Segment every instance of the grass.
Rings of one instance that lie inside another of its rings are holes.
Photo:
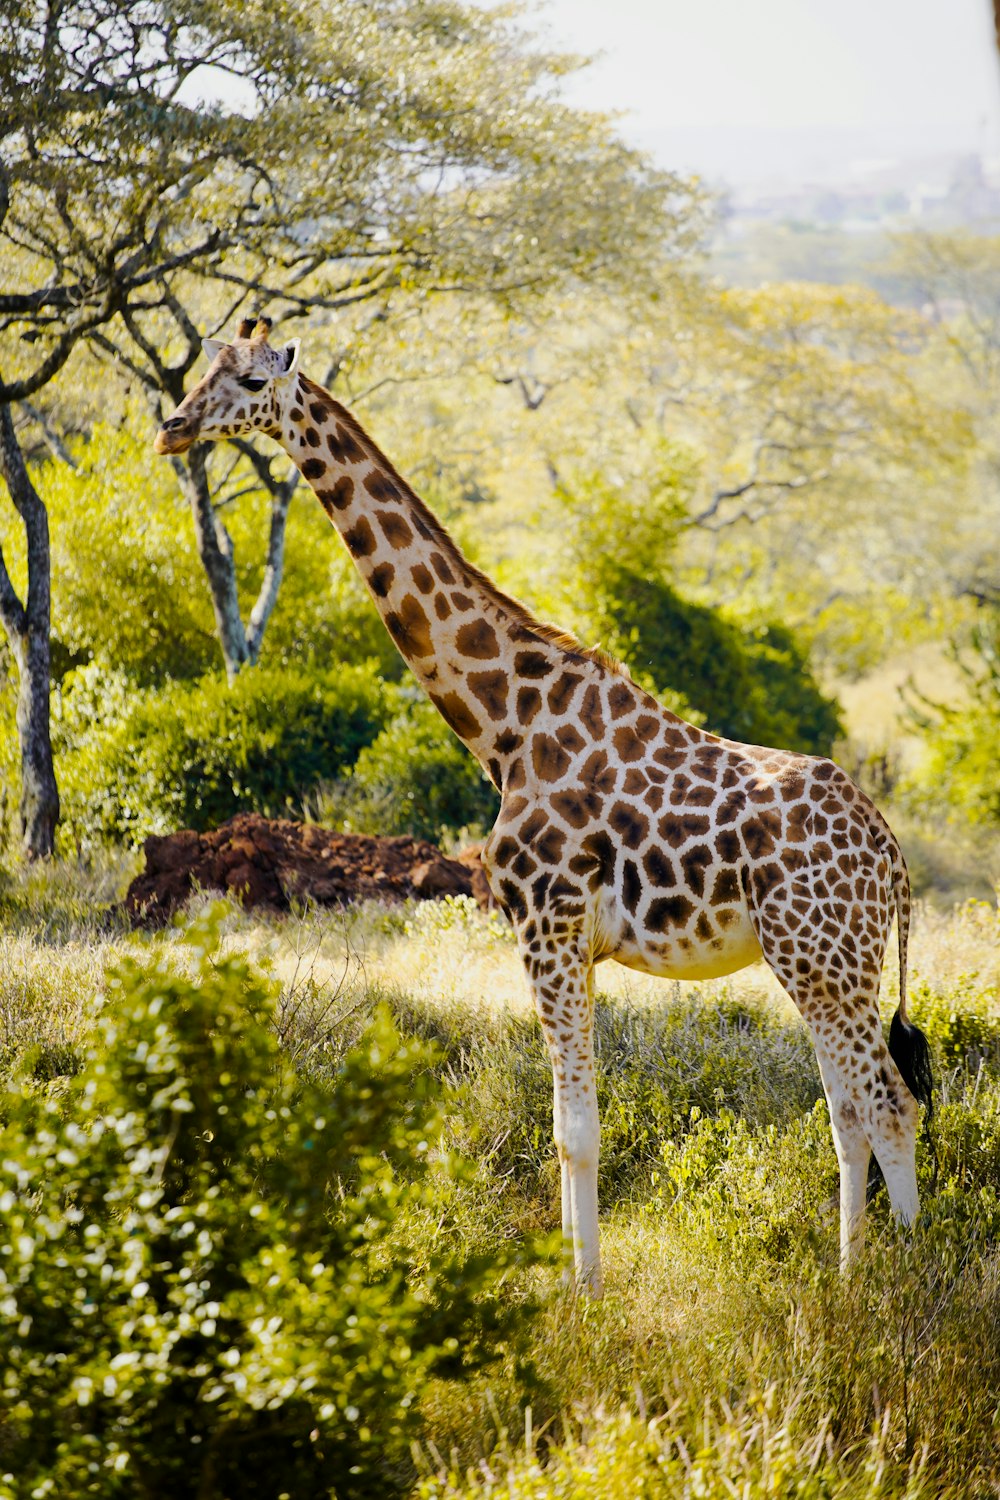
[[[995,903],[975,900],[949,912],[918,906],[911,941],[911,1011],[932,1037],[939,1079],[937,1193],[930,1193],[932,1161],[921,1153],[925,1216],[909,1238],[896,1233],[883,1198],[873,1204],[869,1251],[848,1279],[837,1273],[837,1170],[812,1049],[794,1011],[762,966],[723,981],[679,987],[608,966],[599,969],[596,1027],[602,1119],[602,1242],[608,1293],[600,1304],[561,1293],[548,1265],[517,1273],[505,1294],[525,1308],[522,1339],[497,1348],[495,1360],[468,1382],[434,1381],[423,1393],[423,1438],[414,1457],[413,1492],[424,1500],[583,1500],[592,1497],[988,1497],[1000,1490],[1000,1256],[1000,920]],[[267,971],[279,990],[278,1031],[303,1072],[331,1070],[383,1002],[404,1032],[436,1042],[439,1072],[452,1087],[447,1139],[472,1165],[454,1179],[439,1219],[419,1227],[428,1244],[456,1241],[488,1253],[503,1241],[553,1230],[558,1222],[558,1176],[551,1143],[551,1078],[508,929],[463,901],[262,918],[230,909],[225,940]],[[112,969],[127,951],[184,965],[187,953],[176,929],[151,937],[128,932],[112,908],[127,868],[87,873],[69,866],[9,879],[0,895],[0,1064],[7,1073],[26,1066],[42,1083],[70,1069]],[[894,956],[883,977],[886,1009],[896,1004]]]

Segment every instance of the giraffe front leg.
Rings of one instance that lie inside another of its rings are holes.
[[[553,1119],[555,1140],[560,1164],[562,1228],[572,1266],[563,1277],[598,1297],[602,1290],[598,1222],[598,1170],[600,1135],[593,1053],[592,967],[577,938],[561,932],[541,933],[542,923],[528,922],[518,938],[553,1069]]]
[[[846,1127],[841,1117],[831,1123],[840,1174],[840,1268],[846,1271],[862,1252],[865,1242],[868,1180],[871,1151],[863,1132],[853,1122]]]
[[[566,1088],[566,1079],[557,1072],[555,1087],[560,1096],[559,1121],[555,1132],[562,1179],[563,1235],[572,1250],[575,1283],[595,1297],[602,1294],[598,1217],[598,1170],[600,1130],[592,1067],[589,1087],[581,1088],[574,1083]]]

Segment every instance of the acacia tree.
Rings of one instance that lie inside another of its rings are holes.
[[[920,303],[933,324],[939,381],[948,385],[954,398],[969,414],[976,442],[969,444],[980,510],[967,530],[966,546],[957,552],[950,572],[953,593],[985,608],[995,607],[1000,585],[1000,531],[997,526],[1000,494],[1000,437],[997,425],[997,404],[1000,397],[1000,237],[955,231],[910,234],[897,239],[893,270],[913,299]]]
[[[199,350],[196,324],[210,307],[209,332],[219,331],[250,300],[290,318],[339,316],[350,341],[360,326],[353,315],[390,317],[398,301],[446,294],[520,305],[564,281],[635,282],[647,265],[683,247],[692,218],[690,195],[675,178],[654,172],[612,135],[603,119],[561,105],[556,83],[572,62],[544,54],[509,16],[452,3],[415,0],[293,0],[279,8],[259,0],[2,0],[0,51],[0,406],[32,398],[64,370],[81,342],[124,361],[155,398],[176,402]],[[203,452],[193,449],[183,471],[229,676],[254,657],[280,575],[282,494],[275,495],[268,577],[247,625],[241,619],[230,540],[212,498]],[[33,589],[47,606],[26,614],[46,634],[48,582],[44,506],[24,503],[11,424],[6,425],[4,473],[26,528]],[[35,854],[51,850],[55,779],[25,775],[26,847]],[[47,743],[40,705],[48,694],[48,649],[22,653],[12,635],[40,746]],[[0,563],[0,594],[14,592]],[[8,630],[17,623],[9,607],[0,616]]]
[[[843,631],[849,620],[881,611],[889,629],[904,592],[923,610],[929,586],[944,592],[947,570],[960,556],[957,511],[967,512],[968,416],[955,391],[942,388],[932,329],[919,315],[893,308],[867,289],[800,285],[726,289],[687,274],[673,276],[641,320],[627,321],[591,303],[591,326],[606,325],[585,346],[569,316],[528,328],[521,349],[505,340],[492,376],[518,397],[522,455],[534,448],[539,491],[543,461],[552,487],[551,517],[572,504],[573,525],[557,528],[564,547],[551,550],[552,567],[563,567],[561,551],[613,535],[612,527],[644,535],[649,571],[664,571],[720,601],[782,615],[810,628],[840,605],[840,624],[831,626],[830,647],[855,649]]]
[[[50,628],[51,597],[48,515],[30,478],[17,440],[9,404],[0,403],[0,469],[25,530],[29,582],[24,601],[19,598],[0,552],[0,617],[17,663],[19,687],[16,719],[21,751],[20,819],[26,847],[31,855],[51,854],[60,807],[52,758],[49,726]]]

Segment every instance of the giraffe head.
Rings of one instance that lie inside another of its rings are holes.
[[[271,320],[261,317],[255,325],[250,318],[241,322],[237,338],[230,345],[213,339],[203,340],[203,348],[211,363],[208,371],[156,433],[154,448],[158,454],[182,454],[196,441],[216,441],[259,431],[275,436],[280,431],[283,402],[294,388],[298,364],[299,340],[274,348],[269,343]]]

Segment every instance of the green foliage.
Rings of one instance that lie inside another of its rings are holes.
[[[817,687],[806,656],[790,630],[774,622],[744,626],[720,610],[685,600],[668,582],[608,558],[602,565],[595,604],[604,641],[662,696],[681,695],[697,710],[709,730],[737,740],[826,755],[842,731],[836,704]]]
[[[746,1271],[771,1262],[786,1262],[815,1252],[815,1232],[818,1227],[823,1237],[836,1220],[835,1212],[828,1213],[825,1227],[821,1211],[826,1202],[833,1208],[837,1192],[837,1167],[832,1148],[826,1104],[821,1099],[807,1115],[795,1118],[781,1130],[773,1123],[761,1129],[726,1108],[713,1118],[693,1117],[691,1133],[680,1141],[664,1143],[663,1168],[654,1202],[684,1218],[689,1234],[707,1239],[716,1251]]]
[[[193,303],[213,274],[265,285],[276,260],[297,265],[296,296],[306,306],[343,292],[343,314],[368,297],[388,314],[391,293],[416,288],[426,295],[458,283],[499,300],[533,300],[539,291],[587,277],[605,285],[642,279],[649,266],[694,237],[697,190],[651,167],[610,132],[605,117],[567,107],[552,82],[574,62],[545,52],[513,17],[462,4],[335,0],[320,8],[296,5],[280,16],[262,0],[221,0],[185,28],[163,0],[136,11],[125,0],[71,1],[62,12],[65,30],[53,35],[30,4],[21,7],[0,63],[0,137],[11,183],[11,214],[0,225],[4,256],[14,260],[24,292],[10,311],[33,319],[41,380],[54,337],[52,315],[72,295],[91,310],[90,329],[130,306],[131,356],[156,372],[158,362],[145,356],[158,324],[187,339]],[[177,94],[186,79],[223,57],[237,93],[230,105]],[[29,352],[14,333],[4,341],[4,371],[19,375]],[[170,291],[151,305],[144,293],[154,279]],[[128,30],[129,50],[124,54],[109,38]],[[107,141],[115,143],[116,170],[107,171]],[[310,266],[299,263],[304,235],[309,234]]]
[[[769,1130],[785,1126],[816,1099],[820,1083],[806,1039],[798,1028],[781,1026],[763,1012],[726,1004],[707,1005],[696,1000],[659,1005],[652,1010],[620,1004],[602,1004],[594,1021],[599,1062],[598,1087],[602,1124],[602,1182],[605,1200],[644,1196],[662,1175],[662,1160],[671,1143],[685,1138],[702,1116],[729,1116],[735,1109],[749,1130]]]
[[[697,466],[692,452],[680,444],[658,439],[644,455],[642,473],[624,484],[600,470],[578,474],[572,484],[558,487],[559,506],[570,522],[564,540],[586,592],[600,593],[609,563],[656,574],[664,571],[675,553],[696,482]]]
[[[702,1119],[737,1115],[750,1132],[783,1131],[814,1106],[822,1090],[807,1032],[799,1025],[782,1024],[762,1007],[707,1002],[696,996],[647,1006],[600,998],[594,1016],[597,1089],[601,1120],[600,1190],[603,1202],[642,1201],[664,1177],[664,1161],[672,1143],[685,1139]],[[444,1076],[464,1084],[462,1113],[454,1125],[462,1151],[488,1162],[506,1190],[532,1197],[551,1186],[556,1168],[552,1145],[552,1069],[534,1016],[422,1007],[392,996],[396,1022],[405,1032],[430,1040],[439,1049]],[[454,901],[440,911],[430,903],[407,923],[406,932],[417,937],[458,928],[459,941],[468,946],[468,906]]]
[[[908,1007],[920,1016],[920,1024],[940,1062],[949,1070],[957,1068],[975,1074],[983,1065],[993,1070],[1000,1062],[1000,1018],[994,1012],[995,995],[973,974],[962,974],[946,994],[921,981],[911,986]],[[969,916],[976,907],[986,913],[991,912],[987,903],[971,902],[964,909]]]
[[[328,807],[345,825],[357,831],[385,834],[406,834],[438,841],[445,833],[468,828],[488,828],[496,816],[500,798],[471,755],[448,728],[432,705],[421,698],[390,720],[369,745],[361,750],[349,778]]]
[[[342,775],[376,734],[389,708],[385,685],[369,670],[352,667],[323,671],[299,668],[247,670],[229,687],[224,679],[211,677],[192,684],[177,682],[143,693],[133,691],[123,678],[92,667],[69,675],[54,728],[65,802],[64,827],[80,844],[96,840],[139,842],[149,834],[181,828],[213,828],[240,810],[255,810],[271,816],[302,815],[304,802],[321,782]]]
[[[356,565],[312,495],[303,493],[292,502],[286,537],[286,565],[281,590],[264,638],[260,660],[264,667],[302,664],[323,671],[346,665],[373,667],[384,681],[398,681],[406,675],[406,667],[358,574]],[[241,547],[244,555],[252,554],[250,529],[261,525],[258,517],[251,516],[243,523],[247,535]]]
[[[487,1355],[506,1326],[493,1290],[508,1255],[485,1261],[431,1248],[415,1257],[396,1227],[411,1215],[441,1214],[440,1172],[432,1167],[443,1120],[428,1047],[404,1042],[383,1013],[320,1086],[296,1078],[284,1060],[273,1031],[272,992],[241,957],[217,952],[218,932],[210,920],[193,930],[190,974],[163,957],[155,966],[123,965],[77,1076],[48,1091],[29,1079],[3,1103],[6,1186],[0,1196],[0,1493],[15,1500],[32,1495],[244,1494],[279,1497],[383,1496],[400,1488],[421,1390],[432,1372],[456,1375]]]
[[[637,678],[671,709],[721,735],[742,741],[827,755],[842,731],[837,704],[821,692],[811,670],[807,652],[789,627],[758,617],[742,618],[732,612],[684,598],[667,579],[674,570],[698,477],[693,455],[684,447],[660,441],[654,445],[642,482],[615,483],[600,473],[587,474],[560,490],[560,503],[570,522],[561,545],[570,581],[566,603],[581,629],[626,663]]]
[[[991,1199],[995,1204],[1000,1198],[1000,1091],[995,1080],[984,1073],[969,1086],[949,1089],[935,1119],[935,1146],[942,1176],[951,1191]]]
[[[151,451],[145,413],[128,403],[124,428],[98,422],[85,444],[77,445],[78,470],[63,463],[47,462],[36,476],[50,515],[53,556],[53,664],[57,681],[72,667],[93,663],[142,687],[200,678],[217,667],[218,655],[210,597],[197,551],[192,518],[168,465]],[[286,531],[286,565],[281,591],[264,640],[261,662],[270,668],[307,662],[320,668],[376,661],[383,677],[399,678],[403,665],[349,558],[314,497],[303,489],[291,502]],[[241,606],[248,612],[260,586],[268,526],[268,506],[257,489],[225,509],[226,522],[235,547]],[[13,526],[2,535],[15,584],[24,585],[23,541]]]
[[[1000,778],[997,773],[1000,750],[1000,604],[985,613],[968,636],[969,656],[955,655],[963,669],[970,696],[960,707],[936,709],[923,703],[918,717],[927,734],[925,762],[908,790],[923,800],[942,791],[955,810],[974,823],[1000,825]]]
[[[149,420],[137,405],[130,405],[124,426],[96,423],[86,444],[76,445],[77,469],[53,460],[41,467],[35,479],[49,511],[52,538],[53,664],[57,680],[70,667],[95,661],[144,685],[174,677],[196,677],[210,670],[218,659],[211,605],[196,550],[192,520],[170,470],[157,461],[143,432]],[[22,566],[15,532],[5,537],[5,552],[11,555],[16,580]]]

